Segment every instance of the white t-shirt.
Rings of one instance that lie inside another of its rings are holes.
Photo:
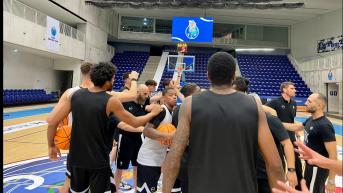
[[[162,145],[158,140],[154,140],[147,137],[145,137],[145,138],[137,156],[137,161],[139,164],[147,166],[160,167],[165,158],[168,146]],[[163,120],[160,124],[164,124],[173,122],[172,121],[172,115],[169,111],[167,107],[164,105],[161,106],[166,110],[166,114]]]
[[[75,92],[80,89],[82,88],[80,86],[76,86],[74,87],[73,87],[67,90],[66,93],[67,91],[67,96],[68,98]],[[68,115],[68,126],[71,127],[72,127],[72,115],[71,111]]]

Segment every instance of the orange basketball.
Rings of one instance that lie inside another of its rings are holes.
[[[59,149],[64,150],[69,150],[70,142],[71,132],[71,128],[69,126],[65,125],[60,127],[59,127],[56,132],[54,139],[55,144]]]
[[[160,126],[156,129],[159,131],[165,133],[171,133],[176,131],[176,130],[175,126],[170,123],[166,123],[168,124],[160,124]],[[172,142],[172,140],[160,140],[160,142],[162,145],[166,145],[170,146]]]

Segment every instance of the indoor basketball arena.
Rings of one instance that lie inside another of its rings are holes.
[[[342,0],[91,0],[3,0],[3,192],[8,193],[172,193],[343,193],[342,166],[343,105],[342,54],[343,42]]]

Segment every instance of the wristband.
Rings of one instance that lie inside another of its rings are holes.
[[[296,171],[295,168],[288,168],[288,171],[291,172],[295,172]]]
[[[130,80],[132,81],[136,81],[138,80],[134,78],[132,79]]]

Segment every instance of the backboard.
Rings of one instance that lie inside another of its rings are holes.
[[[195,56],[183,55],[168,55],[167,65],[168,67],[168,71],[179,71],[190,72],[194,72],[195,68]]]

